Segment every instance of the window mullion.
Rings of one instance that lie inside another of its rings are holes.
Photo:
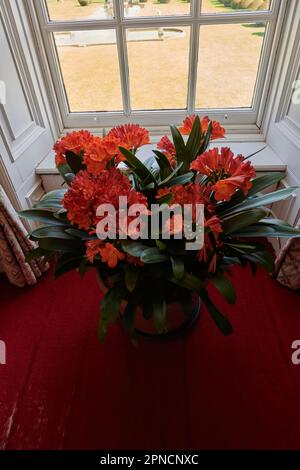
[[[117,40],[118,55],[119,59],[120,75],[121,82],[122,94],[124,113],[126,116],[130,115],[131,111],[130,97],[129,78],[129,72],[127,51],[126,36],[126,32],[122,24],[122,0],[114,0],[114,6],[117,24],[116,30]]]
[[[190,49],[189,62],[189,77],[188,86],[187,109],[189,114],[194,113],[195,109],[196,90],[197,78],[198,51],[199,49],[199,37],[200,23],[196,22],[192,24],[191,33]],[[191,14],[193,19],[198,19],[201,7],[201,0],[192,0],[191,9]]]
[[[189,65],[189,73],[188,90],[187,105],[187,109],[189,113],[193,113],[195,109],[196,90],[197,76],[198,53],[199,47],[199,38],[200,24],[193,24],[192,26],[190,46]]]

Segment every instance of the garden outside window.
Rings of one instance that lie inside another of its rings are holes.
[[[252,126],[259,130],[271,77],[279,30],[285,2],[263,0],[76,0],[34,0],[33,4],[38,18],[61,119],[65,129],[79,127],[108,127],[126,122],[137,122],[149,126],[164,126],[171,122],[179,123],[186,114],[196,113],[207,114],[225,124],[244,128]]]

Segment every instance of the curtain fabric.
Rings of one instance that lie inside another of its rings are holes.
[[[32,285],[36,284],[38,279],[44,272],[48,270],[49,266],[42,258],[26,262],[25,257],[28,252],[37,247],[37,244],[29,240],[25,229],[18,216],[0,185],[0,265],[2,269],[6,274],[10,282],[15,285],[21,287],[28,285]]]
[[[285,286],[290,288],[296,290],[300,289],[300,237],[295,239],[291,239],[282,250],[279,255],[276,261],[276,277],[278,281]]]

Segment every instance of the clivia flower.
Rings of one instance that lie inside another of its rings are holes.
[[[176,150],[174,145],[171,141],[167,136],[163,136],[159,142],[158,141],[157,148],[161,151],[162,151],[169,161],[173,168],[176,164]]]
[[[114,245],[108,242],[104,244],[104,247],[99,248],[101,258],[102,262],[103,262],[107,263],[110,268],[113,268],[117,266],[119,260],[124,260],[126,257],[126,255],[118,250]]]
[[[87,167],[88,172],[94,175],[100,175],[106,168],[109,161],[114,157],[118,157],[118,161],[122,160],[121,159],[121,155],[119,149],[119,140],[107,136],[103,138],[95,138],[93,142],[88,146],[84,155],[84,162]]]
[[[107,263],[110,268],[115,268],[119,260],[124,260],[126,257],[126,255],[118,250],[114,245],[108,242],[104,243],[103,241],[99,240],[91,240],[86,242],[86,255],[90,263],[93,264],[94,258],[98,255],[100,255],[101,261]]]
[[[146,144],[150,143],[149,134],[148,130],[136,124],[127,124],[115,127],[107,134],[107,137],[116,139],[119,141],[120,145],[130,150],[135,150]]]
[[[246,196],[249,190],[252,186],[251,179],[255,177],[256,173],[253,167],[249,161],[245,161],[245,159],[241,154],[234,158],[234,155],[229,148],[222,148],[220,153],[219,148],[214,148],[197,157],[197,159],[192,162],[190,168],[197,171],[202,174],[208,176],[213,184],[211,189],[215,191],[215,201],[229,201],[236,190],[241,189]]]
[[[202,132],[205,133],[208,129],[210,122],[212,122],[212,127],[211,140],[220,139],[220,138],[224,138],[225,134],[225,129],[221,126],[219,122],[215,121],[211,121],[208,116],[206,116],[201,119],[201,124]],[[179,128],[180,133],[183,135],[189,135],[192,129],[196,116],[197,115],[191,115],[193,116],[189,116],[184,119],[182,127]]]
[[[66,152],[70,151],[78,155],[83,154],[87,148],[90,144],[95,138],[91,133],[85,130],[81,130],[79,131],[75,131],[67,134],[56,142],[53,148],[55,152],[55,161],[57,166],[61,165],[66,163]]]

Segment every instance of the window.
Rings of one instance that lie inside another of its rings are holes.
[[[179,123],[186,114],[195,112],[208,113],[225,124],[240,126],[258,126],[271,75],[276,42],[279,35],[280,18],[285,2],[274,0],[39,0],[34,3],[43,37],[52,79],[64,127],[106,127],[130,121],[150,126],[164,126],[171,122]]]

